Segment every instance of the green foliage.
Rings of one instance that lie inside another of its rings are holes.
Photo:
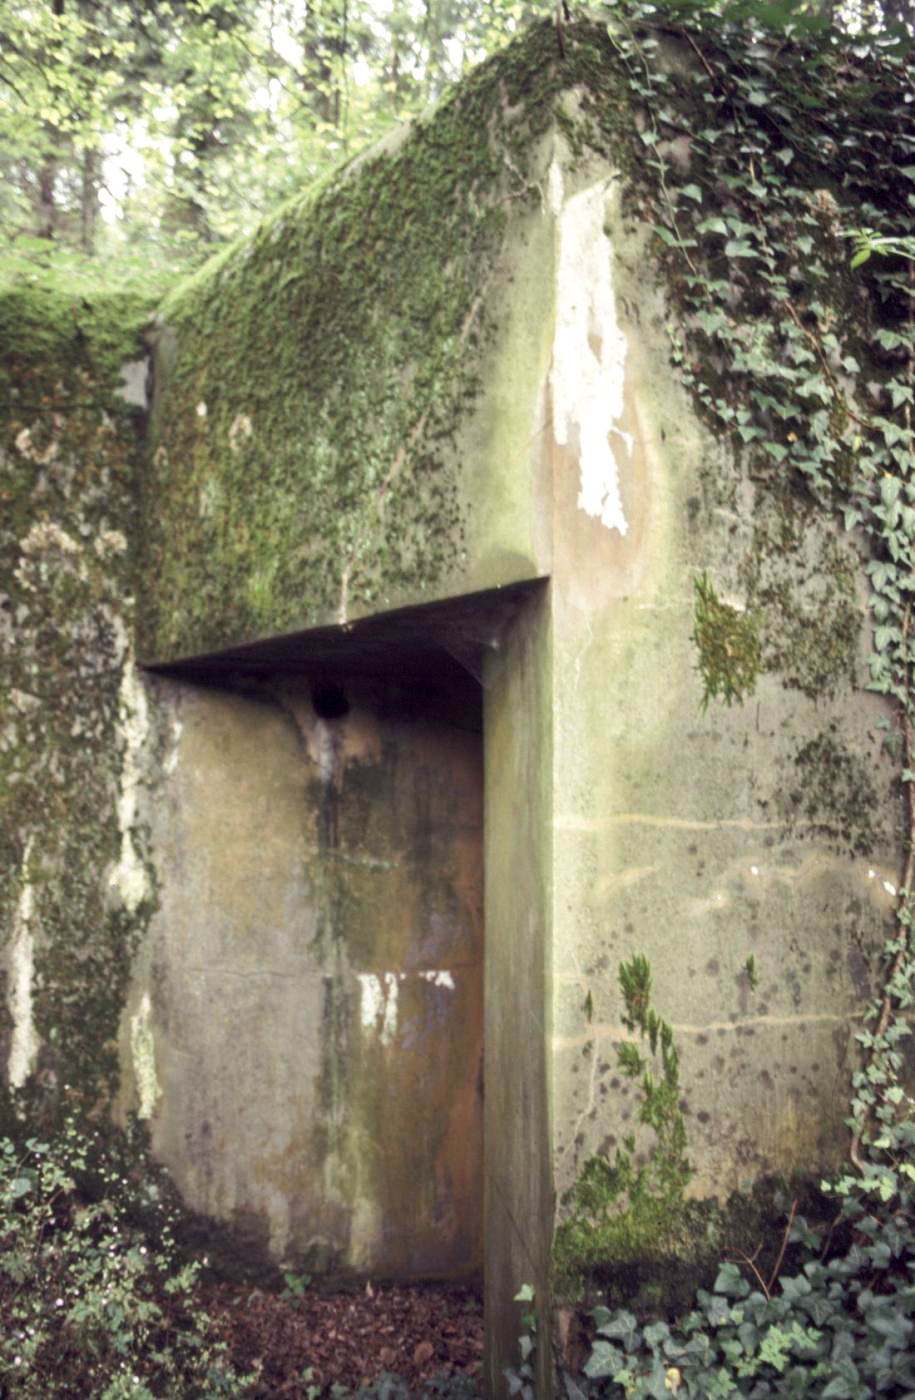
[[[540,9],[534,0],[492,0],[484,7],[432,0],[419,7],[397,0],[380,9],[368,0],[269,0],[165,0],[151,9],[137,0],[109,0],[103,7],[80,0],[9,9],[0,22],[0,235],[19,246],[34,236],[105,257],[144,248],[175,259],[249,230],[265,213],[336,163],[366,147],[389,127],[420,112],[466,66],[500,46]]]
[[[694,639],[699,655],[699,669],[703,684],[702,711],[706,710],[710,700],[718,698],[728,705],[741,703],[752,694],[761,668],[761,649],[757,623],[751,616],[720,600],[707,574],[694,579],[695,603]]]
[[[679,1060],[671,1028],[651,1006],[651,973],[646,959],[640,954],[619,966],[619,980],[624,1006],[623,1023],[639,1040],[617,1046],[617,1060],[622,1075],[637,1085],[639,1100],[638,1123],[652,1132],[639,1154],[635,1135],[628,1136],[612,1160],[597,1154],[587,1160],[565,1200],[571,1211],[556,1229],[553,1252],[559,1292],[577,1293],[587,1272],[596,1265],[613,1267],[670,1253],[680,1232],[685,1208],[684,1192],[693,1174],[686,1155],[686,1131],[680,1104]],[[639,1043],[647,1040],[649,1059],[640,1052]]]
[[[506,1373],[511,1397],[518,1396],[520,1400],[536,1400],[536,1362],[537,1318],[533,1306],[535,1299],[535,1290],[531,1284],[525,1282],[514,1296],[514,1302],[531,1305],[521,1315],[521,1333],[519,1339],[519,1350],[520,1356],[517,1368],[512,1368]]]
[[[38,1400],[55,1395],[123,1397],[244,1395],[248,1381],[235,1374],[213,1336],[210,1321],[195,1308],[192,1294],[200,1265],[180,1258],[175,1239],[177,1218],[162,1171],[149,1163],[140,1144],[83,1130],[70,1118],[52,1140],[0,1141],[0,1388],[3,1394]]]
[[[632,1313],[598,1308],[591,1315],[597,1335],[583,1375],[565,1379],[568,1397],[598,1396],[638,1400],[675,1394],[692,1397],[831,1397],[835,1400],[870,1400],[877,1395],[901,1397],[915,1391],[915,1237],[911,1180],[902,1179],[889,1207],[873,1210],[857,1185],[848,1191],[834,1229],[826,1235],[813,1231],[801,1216],[792,1221],[789,1242],[796,1271],[768,1284],[757,1275],[752,1282],[735,1262],[722,1263],[711,1291],[699,1290],[694,1309],[674,1324],[658,1321],[643,1325]]]
[[[849,264],[853,269],[859,267],[875,253],[886,255],[896,255],[915,260],[915,236],[897,237],[879,234],[873,229],[848,230],[847,236],[854,240],[854,250]]]

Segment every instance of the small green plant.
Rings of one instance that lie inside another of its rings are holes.
[[[305,1272],[299,1274],[285,1269],[283,1273],[284,1285],[282,1297],[287,1301],[292,1302],[301,1299],[305,1294],[312,1281],[312,1274]]]
[[[752,615],[742,612],[721,600],[707,574],[694,578],[695,605],[693,638],[699,653],[699,669],[703,684],[702,711],[706,711],[711,699],[721,699],[725,704],[742,703],[753,692],[762,663],[761,646],[756,622]]]
[[[533,1305],[535,1301],[535,1291],[531,1283],[524,1283],[514,1297],[514,1301],[530,1305],[521,1317],[522,1329],[519,1339],[520,1362],[517,1368],[506,1371],[510,1396],[519,1396],[521,1400],[535,1400],[536,1390],[535,1360],[536,1354],[537,1318]]]
[[[853,251],[850,263],[852,270],[864,264],[874,253],[892,256],[899,256],[915,261],[915,235],[901,236],[881,235],[871,228],[860,228],[846,231],[845,236],[853,240]]]
[[[55,1395],[99,1396],[106,1400],[130,1397],[241,1396],[248,1392],[248,1381],[234,1372],[209,1322],[194,1305],[193,1292],[200,1266],[180,1258],[175,1237],[177,1213],[169,1204],[163,1174],[149,1162],[139,1144],[81,1128],[71,1118],[53,1139],[0,1140],[0,1394],[42,1400]]]
[[[654,1133],[645,1161],[638,1164],[636,1135],[628,1135],[612,1161],[604,1155],[590,1156],[566,1199],[571,1214],[558,1226],[553,1247],[560,1290],[577,1294],[584,1276],[593,1265],[617,1265],[664,1254],[676,1238],[684,1209],[684,1192],[693,1172],[688,1161],[686,1130],[680,1104],[679,1060],[671,1028],[651,1006],[651,967],[641,954],[619,966],[619,983],[624,1005],[623,1024],[637,1038],[617,1046],[617,1060],[622,1075],[639,1086],[639,1123]],[[646,1040],[650,1059],[638,1048]]]
[[[759,977],[755,962],[755,956],[751,953],[746,959],[744,966],[744,970],[749,988],[752,992],[757,989],[759,982]]]

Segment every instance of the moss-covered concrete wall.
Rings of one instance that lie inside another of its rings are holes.
[[[143,328],[149,312],[138,299],[36,284],[0,288],[0,923],[3,944],[2,1053],[4,1089],[47,1110],[108,1102],[118,1085],[117,1030],[132,958],[154,897],[153,876],[137,821],[138,754],[145,736],[143,696],[133,669],[132,545],[136,538],[135,484],[146,368]]]
[[[540,29],[509,64],[488,65],[468,79],[428,118],[286,207],[252,239],[231,250],[166,301],[158,353],[150,470],[144,477],[144,607],[140,616],[140,652],[160,661],[531,577],[539,566],[538,507],[525,478],[533,404],[550,328],[550,221],[541,217],[550,92],[555,83],[549,31]]]

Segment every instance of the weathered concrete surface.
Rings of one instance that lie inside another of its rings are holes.
[[[122,1037],[135,1088],[127,1101],[150,1120],[154,1151],[168,1164],[188,1205],[227,1224],[265,1255],[326,1273],[403,1277],[473,1276],[481,1267],[482,1039],[482,741],[471,712],[463,729],[416,714],[398,683],[310,681],[279,675],[247,684],[245,692],[160,681],[154,699],[171,726],[165,780],[153,826],[161,895],[124,1017]]]
[[[549,1004],[547,993],[551,924],[552,773],[549,608],[543,588],[532,599],[509,634],[503,650],[489,661],[486,674],[485,742],[486,746],[486,1009],[485,1217],[486,1385],[492,1395],[502,1390],[505,1361],[514,1355],[524,1307],[510,1305],[522,1282],[534,1287],[546,1336],[553,1210],[547,1053]],[[540,1348],[541,1383],[546,1383],[550,1360],[546,1348]]]
[[[597,352],[591,400],[580,357],[564,360],[573,383],[583,387],[578,442],[552,434],[554,520],[553,1035],[554,1164],[559,1192],[571,1185],[588,1154],[612,1151],[636,1124],[632,1092],[617,1073],[614,1045],[625,1039],[616,971],[620,961],[644,952],[654,973],[655,1004],[674,1027],[682,1059],[690,1150],[699,1194],[725,1194],[767,1171],[817,1170],[842,1159],[851,1038],[873,982],[896,866],[890,763],[880,753],[880,702],[862,694],[806,696],[776,676],[761,676],[753,699],[741,708],[702,710],[694,637],[694,579],[707,569],[738,608],[746,601],[744,566],[756,547],[767,498],[699,425],[665,361],[665,303],[645,284],[640,245],[620,224],[613,185],[600,181],[563,200],[560,222],[559,306],[576,306]],[[795,506],[793,566],[829,587],[818,563],[836,536],[830,522]],[[588,459],[586,429],[590,407],[603,413],[599,452]],[[565,350],[560,311],[551,383],[560,378]],[[589,487],[602,460],[603,502]],[[813,621],[822,603],[808,591],[806,611]],[[805,764],[804,755],[829,754],[832,765]],[[752,989],[744,965],[752,955],[759,983]],[[866,639],[862,636],[857,675],[864,683]],[[774,551],[763,567],[785,570],[787,564]]]

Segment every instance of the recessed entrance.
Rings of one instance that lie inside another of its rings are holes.
[[[172,712],[175,747],[155,844],[168,853],[151,947],[157,1071],[161,1097],[152,1120],[153,1148],[170,1168],[188,1203],[260,1252],[316,1273],[409,1279],[481,1277],[483,1262],[483,745],[481,657],[514,602],[479,613],[422,609],[346,633],[336,629],[189,661],[162,674],[162,694]]]

